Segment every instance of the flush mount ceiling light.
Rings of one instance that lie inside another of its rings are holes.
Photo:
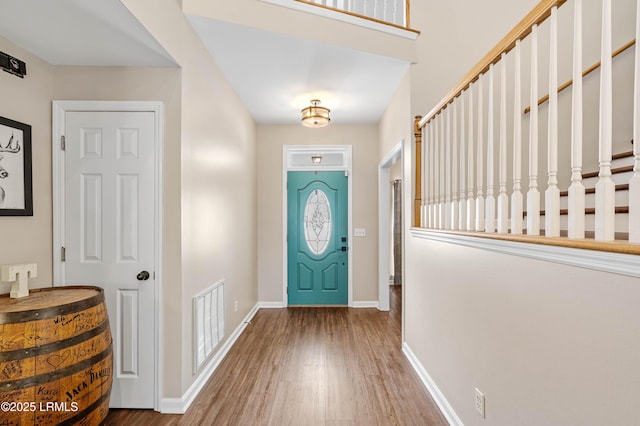
[[[323,127],[329,124],[330,120],[329,116],[330,110],[327,108],[319,106],[320,104],[320,100],[315,99],[310,101],[311,105],[301,110],[302,116],[301,120],[302,124],[308,127],[316,128]]]

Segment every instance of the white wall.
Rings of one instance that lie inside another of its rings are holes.
[[[418,63],[411,68],[412,110],[416,115],[424,115],[461,79],[470,68],[474,65],[528,13],[539,2],[535,0],[510,1],[502,0],[489,0],[480,2],[460,0],[436,2],[411,2],[411,23],[422,32],[417,41]]]
[[[182,273],[181,250],[181,211],[180,206],[181,190],[180,185],[181,179],[180,148],[182,71],[178,68],[143,68],[55,66],[53,100],[98,100],[163,101],[165,125],[163,131],[164,143],[163,162],[163,250],[162,259],[163,285],[162,290],[163,312],[179,312],[182,298],[180,287]],[[181,339],[181,321],[177,321],[174,315],[165,315],[163,320],[164,336],[164,359],[167,364],[174,365],[180,362],[181,355],[176,343],[177,339]],[[163,381],[167,389],[177,388],[179,381],[174,369],[163,371]],[[184,344],[190,344],[187,339]]]
[[[381,119],[379,123],[379,161],[385,159],[397,144],[403,142],[403,158],[396,162],[389,170],[390,180],[403,179],[403,204],[405,228],[409,225],[408,221],[411,216],[410,212],[412,207],[413,199],[412,178],[403,175],[403,166],[410,170],[410,161],[413,157],[412,153],[413,141],[413,120],[410,113],[411,99],[411,81],[410,72],[407,72]],[[393,274],[393,239],[390,237],[390,270]],[[391,228],[389,232],[392,233],[393,222],[390,223]],[[390,209],[393,209],[392,201],[390,201]],[[390,191],[392,198],[394,192]],[[391,212],[390,218],[394,217]]]
[[[637,360],[640,355],[640,319],[636,302],[640,296],[638,279],[443,243],[410,238],[407,244],[406,341],[449,401],[465,425],[595,425],[606,424],[629,425],[637,423],[637,384],[640,380]],[[486,419],[479,418],[474,409],[474,391],[477,386],[486,396]]]
[[[261,302],[281,302],[283,298],[283,263],[282,252],[282,145],[352,145],[353,152],[353,228],[366,228],[366,237],[352,237],[353,269],[353,300],[363,302],[377,301],[377,269],[371,266],[377,264],[377,153],[378,133],[375,125],[333,125],[318,129],[312,129],[299,125],[258,125],[258,250],[259,254],[258,261],[259,293]]]
[[[416,238],[409,233],[406,240],[405,340],[465,425],[587,425],[606,424],[629,425],[638,423],[634,400],[640,376],[636,361],[640,355],[640,317],[633,302],[640,294],[639,279]],[[420,2],[412,5],[412,22],[423,31],[418,51],[419,61],[411,70],[411,109],[414,114],[424,114],[504,35],[535,5],[537,1],[514,2],[499,0],[476,2],[455,0],[448,2]],[[486,396],[486,420],[474,411],[474,390],[477,386]],[[406,161],[405,177],[412,180],[411,161]],[[614,2],[614,16],[621,11],[620,2]],[[561,96],[570,98],[570,91]]]
[[[168,318],[175,316],[181,323],[179,333],[167,337],[167,350],[182,352],[178,365],[165,365],[165,369],[179,379],[178,383],[168,382],[164,391],[165,397],[180,397],[195,380],[192,370],[192,297],[221,279],[225,279],[225,333],[227,338],[258,301],[257,281],[256,222],[256,144],[255,124],[235,93],[186,20],[175,0],[164,0],[151,3],[140,0],[126,0],[122,2],[176,60],[182,70],[180,157],[181,161],[181,220],[182,252],[181,302],[174,312],[165,312]],[[234,303],[237,299],[239,310],[234,312]]]
[[[19,263],[36,263],[38,267],[38,277],[29,281],[30,288],[48,287],[52,285],[52,212],[51,175],[51,104],[53,72],[52,66],[0,36],[0,50],[27,62],[27,75],[22,79],[5,72],[0,72],[0,91],[4,100],[0,105],[0,116],[24,123],[32,126],[32,154],[33,216],[12,217],[0,215],[0,265]],[[0,283],[0,293],[8,293],[11,285]]]
[[[0,115],[32,125],[34,201],[34,217],[0,219],[0,231],[4,241],[15,241],[0,246],[0,264],[35,261],[39,267],[39,276],[31,282],[32,288],[52,285],[51,100],[160,100],[165,106],[164,148],[163,301],[163,397],[181,397],[195,379],[192,373],[192,296],[221,279],[226,279],[226,336],[232,332],[257,302],[255,124],[187,23],[175,2],[168,0],[150,6],[132,1],[126,4],[133,12],[179,61],[181,68],[54,67],[0,37],[0,49],[28,62],[28,73],[25,80],[0,72],[0,86],[4,95],[12,101],[0,105]],[[2,284],[0,292],[8,292],[8,285]],[[239,308],[236,313],[232,307],[237,299]]]

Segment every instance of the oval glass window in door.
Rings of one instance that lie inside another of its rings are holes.
[[[331,233],[332,224],[331,211],[328,197],[322,190],[316,189],[310,193],[305,206],[304,215],[304,231],[307,244],[311,252],[317,255],[321,254],[327,249]]]

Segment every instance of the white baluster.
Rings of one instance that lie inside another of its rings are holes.
[[[452,150],[452,182],[453,200],[450,214],[451,218],[452,228],[454,230],[459,230],[458,209],[459,202],[458,189],[459,191],[458,182],[458,136],[457,132],[458,124],[457,103],[454,99],[452,106]]]
[[[436,115],[433,120],[435,128],[434,151],[434,162],[433,166],[434,174],[433,209],[433,216],[434,220],[433,229],[440,229],[440,218],[439,214],[440,208],[440,173],[441,169],[440,156],[440,124],[439,115]]]
[[[477,156],[476,155],[477,185],[475,229],[478,231],[483,231],[485,226],[485,221],[484,214],[485,210],[484,189],[483,190],[484,182],[484,151],[483,118],[483,86],[484,76],[480,75],[478,82],[478,105]]]
[[[427,163],[428,156],[427,152],[429,143],[429,135],[427,126],[426,125],[421,128],[422,138],[421,161],[422,170],[421,175],[421,188],[422,192],[421,196],[420,217],[420,227],[425,228],[427,227],[427,214],[426,210],[427,208],[428,190],[427,185],[428,181],[427,172],[428,168]]]
[[[452,177],[451,152],[452,147],[451,132],[451,105],[448,105],[444,112],[445,116],[445,175],[445,208],[444,212],[445,222],[445,230],[451,230],[452,221],[451,218],[451,212],[452,208],[451,204],[452,198],[451,199],[452,187],[451,183]]]
[[[448,171],[445,162],[445,139],[446,135],[444,111],[442,111],[440,115],[440,130],[441,128],[440,137],[440,188],[439,211],[438,213],[439,217],[439,229],[445,229],[446,218],[445,217],[445,204],[446,180],[445,176]]]
[[[434,125],[433,121],[429,121],[425,127],[429,136],[428,137],[428,142],[425,148],[426,150],[426,160],[425,164],[428,177],[426,185],[427,187],[427,205],[426,209],[427,221],[427,226],[429,229],[433,228],[433,216],[432,212],[433,196],[433,156],[434,134]]]
[[[495,232],[496,228],[495,223],[495,209],[494,184],[494,122],[493,81],[493,71],[494,65],[491,64],[488,72],[489,84],[488,102],[487,137],[487,159],[486,163],[487,177],[487,194],[485,202],[485,232]]]
[[[599,179],[596,185],[596,202],[595,235],[597,241],[612,241],[615,237],[615,185],[611,178],[612,144],[612,69],[611,46],[612,31],[611,12],[611,0],[603,0],[602,25],[601,68],[600,93],[600,128],[599,151]]]
[[[398,2],[394,2],[393,5],[393,10],[391,14],[391,22],[396,23],[398,22]],[[385,4],[387,3],[386,1]]]
[[[633,134],[634,170],[629,186],[629,241],[633,243],[640,243],[640,49],[636,49],[635,57],[634,116]],[[638,0],[637,5],[636,28],[636,40],[640,40],[640,0]]]
[[[574,0],[574,45],[573,68],[572,105],[571,172],[571,182],[568,192],[568,237],[581,239],[585,237],[585,188],[582,182],[583,116],[583,92],[582,69],[582,0]]]
[[[558,71],[557,62],[557,27],[557,6],[554,6],[551,11],[550,26],[549,89],[548,151],[548,186],[545,192],[545,236],[550,237],[556,237],[560,236],[560,192],[557,185],[558,159],[558,89],[557,76]]]
[[[388,17],[388,7],[387,7],[389,2],[387,1],[383,1],[382,8],[382,16],[381,18],[383,21],[392,22],[394,21],[390,21]]]
[[[500,106],[499,151],[499,181],[498,206],[497,233],[508,233],[508,213],[509,211],[507,189],[507,127],[506,123],[507,119],[506,106],[506,53],[502,53],[501,62]]]
[[[476,231],[476,218],[475,207],[474,190],[473,186],[474,182],[474,125],[473,127],[474,115],[473,88],[471,85],[468,90],[469,96],[468,104],[469,103],[468,121],[469,129],[467,139],[468,137],[467,168],[467,185],[466,204],[467,230],[472,231]],[[461,195],[461,199],[465,196]]]
[[[460,130],[460,148],[461,146],[460,155],[460,190],[461,198],[463,198],[466,193],[466,185],[465,164],[466,166],[465,157],[465,142],[466,138],[465,131],[465,97],[463,92],[460,97],[461,107],[460,121],[461,125]],[[466,228],[466,203],[460,203],[457,211],[460,230],[465,232]]]
[[[527,235],[540,235],[540,193],[538,189],[538,28],[537,24],[532,26],[531,41],[531,80],[530,103],[530,126],[529,149],[529,189],[527,195]]]
[[[430,174],[431,170],[430,163],[431,159],[430,148],[433,141],[432,126],[427,122],[423,128],[423,151],[424,159],[422,164],[424,180],[423,187],[425,192],[424,207],[424,215],[425,221],[422,227],[430,228],[430,199],[431,195],[430,188],[431,181]],[[427,139],[427,143],[425,145],[425,135]]]
[[[513,163],[513,191],[511,197],[511,233],[519,235],[523,233],[523,196],[521,191],[522,135],[521,85],[521,41],[517,39],[515,49],[515,74],[514,78],[515,82],[514,93],[514,132]]]
[[[438,142],[438,137],[436,131],[436,121],[432,118],[429,124],[431,131],[431,142],[429,145],[429,228],[433,229],[436,227],[435,202],[436,193],[435,180],[436,173],[435,172],[436,162],[434,157],[435,155],[435,148]]]

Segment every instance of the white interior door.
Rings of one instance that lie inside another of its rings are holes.
[[[154,248],[155,198],[154,180],[155,170],[155,117],[153,112],[99,112],[93,111],[71,112],[65,113],[65,154],[64,239],[66,250],[64,265],[65,285],[96,285],[104,288],[114,345],[114,376],[110,406],[122,408],[154,408],[155,372],[154,350],[155,346],[155,282]]]

